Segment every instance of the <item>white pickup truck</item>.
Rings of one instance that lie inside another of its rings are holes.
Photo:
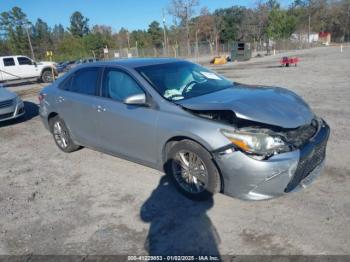
[[[36,79],[43,82],[52,82],[54,77],[57,76],[57,71],[54,62],[36,62],[29,58],[25,56],[4,56],[0,58],[0,82],[19,80]]]

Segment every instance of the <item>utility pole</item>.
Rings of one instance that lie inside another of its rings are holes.
[[[128,53],[130,49],[130,40],[129,31],[126,32],[127,36],[128,49]]]
[[[187,41],[187,51],[189,57],[191,54],[190,37],[189,20],[189,10],[188,3],[186,3],[185,9],[186,15],[185,13],[186,19],[186,25]]]
[[[32,45],[31,40],[28,29],[25,24],[24,28],[25,26],[25,29],[27,36],[31,52],[32,58],[35,62],[35,58],[33,49]]]
[[[164,42],[164,55],[166,56],[168,55],[167,48],[167,42],[166,27],[166,22],[164,14],[164,7],[162,10],[163,22],[163,26]]]
[[[196,49],[195,54],[197,62],[198,61],[199,53],[198,37],[199,30],[198,25],[198,23],[196,29],[195,33]]]
[[[310,36],[311,32],[309,31],[311,31],[310,27],[311,21],[311,17],[309,13],[308,20],[308,43],[310,43]]]
[[[136,56],[139,57],[138,46],[138,41],[135,41],[136,49]]]
[[[350,42],[350,28],[349,30],[350,24],[350,2],[348,5],[347,21],[347,27],[346,25],[347,29],[347,34],[348,42]]]

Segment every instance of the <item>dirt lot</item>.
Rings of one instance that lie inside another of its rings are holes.
[[[214,68],[219,72],[239,82],[283,86],[293,90],[305,98],[316,112],[328,121],[332,129],[325,172],[312,186],[302,191],[269,201],[247,202],[220,195],[216,195],[213,202],[200,203],[189,201],[177,193],[160,172],[124,160],[86,149],[70,154],[65,154],[58,150],[51,136],[44,128],[37,115],[36,92],[40,88],[33,84],[30,89],[16,86],[10,88],[18,91],[26,102],[27,116],[21,120],[0,125],[0,254],[152,254],[210,253],[231,254],[350,254],[350,108],[350,48],[345,48],[343,53],[335,46],[295,52],[301,59],[299,67],[283,68],[278,67],[279,56],[258,58],[248,62],[230,64]]]

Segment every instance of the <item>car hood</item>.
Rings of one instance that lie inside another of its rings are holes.
[[[56,63],[51,61],[41,61],[37,63],[38,65],[51,66],[56,66]]]
[[[232,88],[223,89],[223,90],[200,96],[175,102],[188,109],[195,110],[232,110],[238,118],[249,120],[285,128],[294,128],[311,123],[314,115],[310,108],[303,100],[303,99],[291,91],[278,87],[253,86],[235,83]]]
[[[0,101],[3,101],[12,99],[16,98],[17,95],[15,93],[11,92],[4,88],[3,89],[0,85]]]

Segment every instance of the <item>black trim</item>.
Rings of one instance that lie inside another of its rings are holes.
[[[309,143],[300,148],[300,157],[297,168],[294,175],[287,186],[284,191],[287,193],[292,191],[299,185],[301,181],[305,178],[325,159],[326,151],[326,147],[330,132],[330,128],[324,121],[316,136],[311,139]]]
[[[220,154],[222,152],[226,151],[228,149],[233,149],[235,151],[237,150],[233,144],[228,144],[228,145],[221,147],[212,151],[211,152],[211,153],[216,154]]]

